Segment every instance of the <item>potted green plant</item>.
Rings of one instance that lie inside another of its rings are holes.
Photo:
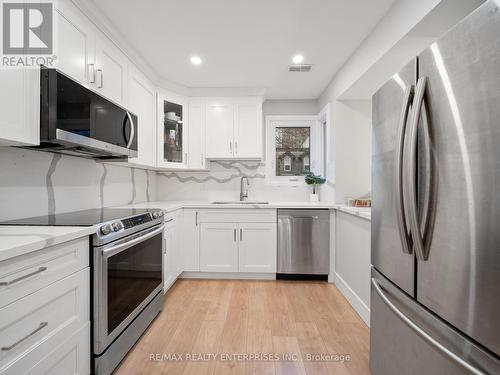
[[[326,179],[318,175],[316,175],[312,173],[309,173],[305,175],[305,180],[306,184],[314,186],[313,187],[313,192],[310,196],[310,201],[313,202],[319,202],[319,194],[316,193],[316,185],[320,185],[325,183]]]

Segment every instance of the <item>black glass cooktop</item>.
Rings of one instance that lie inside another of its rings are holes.
[[[101,209],[94,209],[71,212],[29,218],[17,219],[9,221],[0,222],[0,225],[17,225],[40,226],[91,226],[109,221],[121,219],[132,216],[143,214],[154,211],[155,210],[141,209],[115,208],[103,208]]]

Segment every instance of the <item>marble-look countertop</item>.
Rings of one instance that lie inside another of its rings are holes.
[[[344,205],[336,205],[335,209],[336,209],[342,212],[357,216],[364,219],[371,220],[371,208],[369,207],[355,207]]]
[[[263,208],[269,208],[273,209],[280,208],[330,209],[334,209],[336,205],[332,203],[327,203],[319,202],[321,203],[301,202],[271,202],[264,204],[242,204],[238,203],[224,204],[217,204],[207,201],[155,201],[149,202],[137,203],[120,207],[135,208],[156,208],[168,212],[174,211],[183,208],[209,208],[228,209],[235,208],[240,209]]]
[[[45,226],[0,226],[0,261],[15,257],[75,239],[91,235],[96,232],[94,227],[67,227]]]
[[[154,208],[160,209],[166,212],[170,212],[184,208],[216,208],[221,209],[240,208],[288,208],[292,209],[296,208],[301,209],[335,209],[369,220],[371,219],[371,208],[360,208],[326,202],[313,203],[311,202],[270,202],[267,204],[215,204],[205,201],[154,201],[152,202],[146,202],[123,206],[121,207],[136,208],[145,208],[149,209]]]

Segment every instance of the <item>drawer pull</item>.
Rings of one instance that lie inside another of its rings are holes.
[[[30,333],[13,344],[9,346],[1,348],[1,351],[9,351],[13,349],[20,344],[26,340],[34,335],[45,327],[48,326],[48,322],[41,322],[37,328]]]
[[[39,267],[38,270],[35,271],[28,274],[24,275],[12,280],[0,282],[0,286],[9,286],[16,283],[35,275],[47,270],[47,267]]]

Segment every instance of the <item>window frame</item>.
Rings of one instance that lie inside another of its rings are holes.
[[[315,115],[302,115],[284,116],[270,115],[266,117],[266,171],[265,180],[267,185],[284,186],[307,186],[302,176],[276,176],[276,158],[275,133],[277,127],[310,127],[310,148],[309,161],[310,171],[316,174],[323,174],[323,164],[322,160],[323,148],[319,138],[319,132],[320,128],[318,124],[318,117]]]

